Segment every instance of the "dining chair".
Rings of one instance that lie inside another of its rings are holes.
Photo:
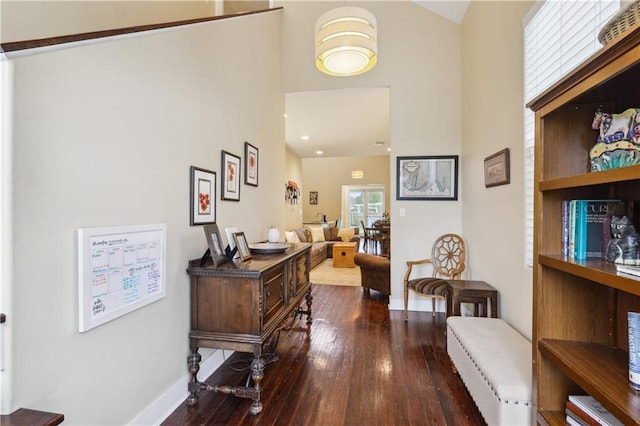
[[[459,279],[462,273],[465,269],[466,252],[464,240],[457,234],[450,233],[443,235],[436,239],[432,247],[431,258],[411,261],[406,261],[407,267],[404,278],[404,320],[408,322],[408,299],[409,289],[418,294],[432,299],[432,315],[435,316],[435,303],[436,299],[446,299],[449,295],[447,279]],[[429,263],[433,265],[432,275],[429,277],[419,277],[411,278],[411,274],[414,266]]]

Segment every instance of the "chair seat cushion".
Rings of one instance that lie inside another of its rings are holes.
[[[409,280],[407,284],[408,288],[413,290],[419,293],[429,295],[433,295],[445,297],[449,295],[448,285],[447,281],[439,278],[431,277],[423,277],[425,278],[420,278]]]

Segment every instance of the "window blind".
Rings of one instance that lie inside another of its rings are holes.
[[[601,47],[597,37],[600,30],[620,8],[620,0],[555,1],[551,0],[540,3],[533,7],[532,12],[525,20],[524,29],[524,98],[529,101],[541,93],[572,70]],[[533,204],[534,186],[534,113],[525,107],[524,115],[525,173],[525,215],[525,264],[530,267],[533,265],[533,220],[534,208]]]

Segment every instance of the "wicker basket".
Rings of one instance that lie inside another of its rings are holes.
[[[604,46],[635,26],[640,20],[640,0],[636,0],[613,16],[605,26],[601,30],[598,35],[598,39]]]

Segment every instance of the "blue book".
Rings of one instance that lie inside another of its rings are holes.
[[[576,200],[576,222],[575,248],[574,259],[579,260],[586,260],[587,231],[586,222],[586,210],[587,200]]]

